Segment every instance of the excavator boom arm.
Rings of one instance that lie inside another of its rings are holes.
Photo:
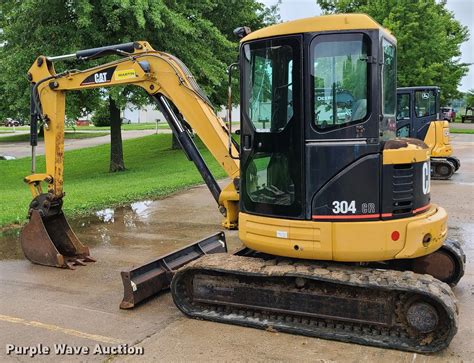
[[[233,181],[239,176],[239,161],[230,156],[239,154],[234,144],[229,144],[229,133],[227,125],[217,116],[209,101],[185,65],[177,58],[168,54],[156,51],[146,42],[136,42],[117,46],[97,48],[76,53],[76,57],[84,59],[95,58],[114,53],[127,55],[124,58],[88,69],[67,71],[57,74],[51,60],[64,59],[75,55],[52,57],[40,56],[29,70],[30,81],[34,84],[32,99],[34,103],[31,109],[43,119],[45,131],[46,174],[34,174],[27,177],[26,181],[31,185],[38,186],[40,181],[46,181],[48,185],[48,192],[61,199],[63,195],[64,144],[65,99],[66,93],[70,91],[132,84],[142,88],[157,102],[188,155],[195,163],[218,203],[222,212],[229,217],[224,223],[227,227],[235,227],[237,222],[238,206],[238,196],[234,183],[230,183],[222,193],[210,174],[209,170],[203,170],[205,166],[198,152],[193,155],[189,148],[184,147],[189,136],[181,124],[175,108],[197,134],[207,148]],[[36,188],[32,187],[34,198],[41,193]],[[183,138],[178,137],[181,131]]]

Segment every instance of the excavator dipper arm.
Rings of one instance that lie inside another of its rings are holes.
[[[70,228],[62,212],[64,159],[65,98],[68,91],[124,85],[135,85],[142,88],[157,102],[188,157],[196,166],[218,204],[219,210],[224,216],[223,227],[230,228],[237,228],[239,196],[234,182],[239,176],[239,162],[230,156],[239,154],[234,144],[229,142],[229,133],[227,125],[218,117],[208,99],[184,64],[177,58],[166,53],[155,51],[147,42],[142,41],[80,51],[74,54],[55,57],[40,56],[31,67],[28,75],[32,84],[31,129],[31,141],[33,152],[32,175],[25,177],[34,197],[29,210],[30,221],[23,230],[20,237],[24,253],[32,262],[61,267],[69,267],[90,260],[88,248],[82,245]],[[185,122],[193,129],[213,156],[220,164],[232,181],[222,191],[216,182],[185,127]],[[85,60],[103,57],[112,54],[123,56],[121,59],[84,70],[72,70],[56,74],[53,61],[73,58]],[[45,143],[46,173],[36,173],[34,160],[36,143],[37,121],[43,122]],[[42,191],[41,182],[47,182],[47,192]]]

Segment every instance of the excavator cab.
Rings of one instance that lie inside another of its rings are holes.
[[[429,146],[431,157],[431,175],[432,179],[449,179],[460,167],[460,160],[452,154],[452,148],[449,138],[450,134],[449,129],[449,124],[446,120],[441,120],[440,111],[440,89],[436,86],[417,86],[415,87],[403,87],[397,88],[397,137],[405,137],[416,138],[425,142]]]
[[[325,184],[342,168],[365,156],[377,152],[380,145],[379,129],[387,140],[393,133],[393,111],[387,109],[379,127],[378,113],[369,110],[379,108],[380,98],[370,83],[381,84],[381,75],[374,61],[377,57],[385,57],[386,100],[393,100],[396,74],[395,41],[392,36],[375,30],[367,29],[359,32],[345,32],[326,34],[314,31],[301,34],[282,34],[277,36],[257,38],[259,31],[244,38],[241,49],[242,91],[241,118],[242,122],[241,135],[242,144],[241,157],[242,170],[241,207],[242,212],[300,219],[311,219],[317,206],[310,206],[315,191]],[[309,165],[318,165],[318,172]],[[357,144],[357,153],[352,152]],[[383,41],[385,52],[381,51]],[[376,204],[375,200],[366,201]]]
[[[438,86],[426,86],[424,87],[401,87],[397,88],[397,137],[412,137],[424,140],[432,121],[433,122],[440,119],[440,108],[439,104],[440,90]]]
[[[313,240],[294,241],[285,225],[312,222],[341,221],[372,221],[392,216],[395,208],[383,202],[384,174],[380,167],[383,163],[383,153],[387,140],[395,139],[396,73],[396,39],[366,15],[337,15],[293,21],[291,26],[277,25],[251,33],[242,39],[240,50],[241,90],[241,170],[239,230],[241,238],[250,248],[275,254],[306,258],[331,258],[335,256],[334,245],[328,240],[316,246]],[[268,241],[249,231],[246,226],[258,223],[270,223],[275,226],[268,231]],[[427,205],[427,198],[420,193],[406,204],[404,215]],[[383,165],[387,170],[387,179],[393,165]],[[351,254],[341,252],[341,258],[348,259]],[[354,189],[354,185],[365,186]]]

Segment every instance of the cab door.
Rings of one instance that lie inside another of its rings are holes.
[[[414,94],[414,112],[415,114],[413,128],[414,126],[414,133],[413,137],[418,138],[416,139],[424,140],[431,122],[437,120],[437,89],[417,89]]]
[[[379,209],[380,165],[380,133],[383,129],[381,125],[389,121],[381,112],[380,82],[381,68],[377,59],[383,56],[379,54],[379,37],[376,31],[362,31],[358,32],[340,32],[333,34],[307,34],[308,63],[306,67],[307,71],[306,112],[305,161],[308,208],[306,212],[308,219],[319,220],[334,220],[369,217],[377,214]]]
[[[414,116],[412,108],[412,92],[407,92],[397,91],[397,137],[403,137],[405,138],[410,137],[414,137],[413,134],[414,134],[413,121]]]
[[[241,176],[240,207],[242,212],[267,216],[302,218],[304,205],[302,114],[301,80],[302,76],[302,36],[285,36],[247,42],[241,46],[241,152]]]

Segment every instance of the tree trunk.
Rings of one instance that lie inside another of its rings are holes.
[[[120,110],[114,100],[109,96],[110,129],[111,135],[110,163],[109,172],[115,172],[124,171],[125,169],[124,161],[123,156],[122,141],[121,132],[121,125]]]

